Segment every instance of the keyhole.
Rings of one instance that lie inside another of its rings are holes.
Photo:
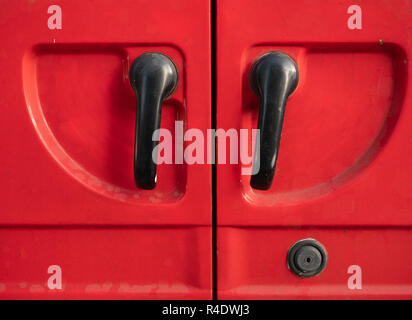
[[[306,260],[307,263],[310,263],[311,262],[311,258],[309,257],[307,257]]]

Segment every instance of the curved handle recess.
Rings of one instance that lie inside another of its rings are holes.
[[[292,58],[281,52],[274,51],[266,54],[257,59],[252,66],[250,73],[250,83],[253,90],[260,99],[260,108],[258,122],[258,129],[260,130],[259,141],[257,141],[253,161],[253,166],[258,166],[256,170],[257,174],[252,175],[250,184],[253,189],[266,190],[271,187],[275,171],[282,129],[286,102],[291,93],[295,90],[298,84],[299,77],[297,65]]]
[[[134,60],[129,71],[129,77],[130,83],[137,97],[137,106],[135,136],[134,161],[134,175],[136,186],[141,189],[145,189],[150,190],[155,188],[157,181],[157,164],[153,161],[152,156],[153,151],[158,143],[158,139],[153,139],[153,133],[160,128],[162,105],[163,101],[171,96],[174,92],[178,84],[178,74],[176,66],[170,58],[163,54],[155,52],[149,52],[143,54]]]

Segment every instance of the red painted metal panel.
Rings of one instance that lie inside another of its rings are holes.
[[[218,298],[372,298],[412,297],[412,277],[407,267],[411,258],[406,254],[412,235],[411,194],[412,184],[411,85],[408,81],[412,48],[409,40],[412,4],[404,1],[363,1],[359,4],[362,16],[361,29],[348,28],[348,21],[353,14],[349,7],[355,4],[351,1],[270,1],[226,0],[217,2],[217,128],[256,129],[260,102],[249,86],[249,71],[253,62],[263,54],[272,51],[283,51],[297,62],[300,76],[298,87],[287,102],[278,162],[272,186],[265,192],[250,187],[250,176],[241,176],[241,165],[218,164],[217,171]],[[329,255],[328,265],[322,273],[311,279],[298,278],[288,270],[286,260],[288,249],[295,242],[305,238],[315,238],[324,245]],[[363,272],[363,290],[352,290],[346,285],[350,275],[346,272],[350,265],[359,265]]]
[[[210,256],[210,227],[156,227],[140,226],[120,227],[116,226],[100,227],[93,226],[87,227],[48,226],[43,228],[21,227],[3,228],[0,233],[2,252],[0,298],[15,299],[135,299],[207,299],[211,297],[211,286],[210,281],[211,267],[208,261]],[[61,269],[62,289],[49,290],[49,278],[54,276],[54,272],[48,273],[49,267],[57,264]]]
[[[174,132],[175,120],[183,121],[184,128],[196,128],[206,131],[210,126],[210,6],[208,1],[182,1],[178,0],[142,1],[58,1],[61,10],[61,30],[50,18],[57,12],[49,1],[3,3],[0,15],[2,45],[0,49],[1,63],[2,103],[0,165],[2,169],[1,189],[0,293],[2,297],[24,298],[51,297],[206,298],[211,298],[211,167],[207,165],[158,165],[158,186],[149,192],[135,189],[133,178],[133,156],[136,98],[129,84],[128,72],[131,62],[143,52],[156,51],[168,55],[176,64],[179,74],[179,86],[173,96],[164,103],[161,126]],[[47,292],[47,265],[61,263],[64,289]],[[104,291],[85,290],[87,284],[111,283],[111,289]],[[133,286],[133,290],[121,292],[116,289],[123,283]],[[30,290],[40,285],[39,293]]]

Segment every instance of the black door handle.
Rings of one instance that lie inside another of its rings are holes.
[[[171,96],[175,90],[178,84],[178,74],[176,66],[170,58],[163,54],[154,52],[149,52],[143,54],[134,60],[129,71],[129,79],[132,87],[136,94],[137,100],[137,107],[135,137],[134,162],[134,175],[136,186],[141,189],[151,189],[155,188],[157,181],[157,164],[153,161],[152,156],[153,151],[159,141],[153,141],[152,137],[155,130],[159,129],[160,125],[162,106],[163,101]]]
[[[299,76],[297,66],[293,59],[281,52],[269,52],[256,60],[252,66],[250,73],[250,83],[253,90],[260,98],[260,108],[258,122],[258,129],[260,129],[259,146],[255,151],[253,161],[253,166],[259,165],[259,169],[253,170],[256,174],[252,175],[250,184],[254,189],[266,190],[270,188],[273,180],[277,160],[283,122],[286,102],[289,96],[297,87]]]

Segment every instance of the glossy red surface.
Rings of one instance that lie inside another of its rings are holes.
[[[0,50],[2,72],[0,76],[2,115],[0,122],[2,178],[0,182],[1,199],[0,230],[0,296],[4,298],[212,298],[211,165],[158,165],[158,187],[152,191],[136,190],[133,180],[133,158],[136,99],[128,80],[129,65],[139,55],[148,51],[157,51],[168,55],[176,63],[180,76],[178,90],[164,105],[161,127],[173,129],[175,120],[182,120],[185,128],[197,128],[203,131],[210,127],[210,7],[208,1],[109,1],[58,1],[62,11],[62,29],[49,30],[48,25],[48,7],[53,4],[47,1],[4,3],[0,15],[2,46]],[[62,268],[63,290],[47,289],[48,266],[56,264]],[[110,289],[89,290],[92,284]],[[120,291],[122,285],[130,286],[132,290]]]
[[[328,0],[220,0],[216,2],[216,98],[216,115],[211,115],[211,29],[210,0],[142,0],[58,1],[62,11],[62,29],[49,30],[49,1],[4,2],[0,16],[1,56],[0,179],[0,299],[211,299],[215,289],[218,299],[412,299],[412,292],[409,247],[412,237],[412,156],[410,59],[412,46],[410,42],[412,3],[406,1],[365,0],[358,4],[362,10],[362,29],[348,29],[348,9],[352,1]],[[260,102],[249,86],[249,68],[264,53],[277,50],[285,52],[296,61],[300,75],[298,87],[287,102],[278,162],[272,187],[267,191],[253,190],[238,164],[216,164],[216,190],[212,190],[212,168],[210,164],[158,165],[158,186],[149,192],[135,189],[133,179],[133,150],[136,101],[128,79],[129,66],[136,57],[147,51],[163,52],[175,62],[179,73],[179,86],[173,96],[164,103],[161,126],[174,132],[175,120],[183,121],[185,129],[196,128],[205,134],[215,116],[217,129],[256,129]],[[315,238],[326,248],[328,256],[327,268],[315,278],[299,278],[288,269],[286,261],[289,247],[303,238]],[[62,289],[50,289],[48,268],[57,265],[62,270]],[[348,285],[353,265],[362,269],[362,289],[353,289]],[[215,227],[217,237],[216,271],[212,264],[212,231]],[[216,210],[216,225],[212,227],[212,209]],[[213,288],[212,276],[217,271],[217,286]],[[216,193],[216,208],[212,208],[212,195]]]
[[[408,78],[412,48],[409,40],[412,3],[401,1],[362,1],[362,30],[352,30],[347,27],[349,1],[268,1],[226,0],[217,2],[217,127],[227,130],[231,128],[256,128],[260,102],[250,88],[248,76],[251,64],[264,53],[278,50],[289,54],[297,63],[300,75],[298,87],[287,102],[278,162],[272,187],[266,192],[250,188],[250,177],[241,175],[241,165],[221,165],[217,166],[217,235],[218,239],[217,280],[217,298],[412,298],[412,278],[407,266],[412,263],[407,247],[411,239],[412,178],[411,87]],[[330,258],[326,269],[314,279],[301,279],[287,270],[286,257],[289,247],[302,238],[315,238],[325,246]],[[350,290],[347,285],[349,275],[346,271],[350,265],[360,265],[364,277],[362,290]]]

